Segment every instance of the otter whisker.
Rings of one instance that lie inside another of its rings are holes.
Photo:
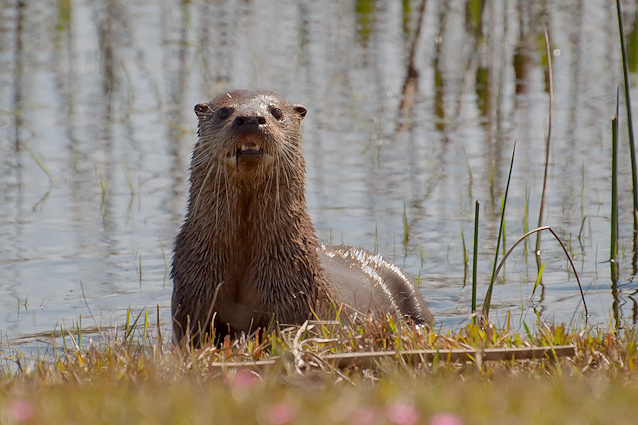
[[[209,153],[215,150],[216,148],[214,144],[205,139],[201,139],[196,146],[194,154],[197,155],[192,158],[191,167],[195,167],[199,165],[204,160],[209,160],[210,158]]]
[[[283,147],[281,150],[281,156],[283,160],[285,160],[287,166],[290,167],[294,167],[293,154],[292,149],[287,147]],[[288,177],[289,173],[287,172],[282,174],[284,174],[284,176],[285,180],[288,187],[290,186],[290,182]]]
[[[231,216],[230,212],[232,205],[231,206],[230,193],[231,191],[229,182],[228,173],[224,174],[225,195],[226,203],[225,208],[223,208],[222,213],[226,216]]]
[[[279,163],[280,163],[279,159],[276,160],[275,175],[276,180],[275,183],[275,202],[277,211],[280,207],[280,201],[281,203],[280,194],[280,167]]]
[[[211,156],[207,165],[207,170],[206,175],[203,182],[202,183],[196,198],[194,201],[194,206],[196,210],[200,204],[200,198],[205,188],[211,173],[214,167],[216,161],[215,160],[216,155],[211,155]]]

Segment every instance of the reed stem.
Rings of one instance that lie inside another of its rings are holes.
[[[472,324],[475,324],[476,303],[477,285],[477,273],[478,251],[478,235],[479,213],[480,205],[477,200],[475,203],[475,216],[474,239],[473,255],[472,278],[472,303],[471,307],[472,317]]]
[[[549,107],[548,128],[546,142],[545,162],[543,184],[540,205],[538,224],[538,228],[542,227],[546,193],[548,171],[550,147],[552,123],[553,107],[553,79],[552,64],[549,37],[546,29],[544,32],[548,71],[549,95]],[[541,234],[540,231],[537,235],[535,251],[535,255],[538,269],[540,270],[541,263],[540,256]]]
[[[495,252],[495,256],[491,280],[486,295],[483,306],[483,317],[487,320],[489,313],[493,288],[496,277],[496,273],[498,262],[498,256],[504,225],[504,218],[506,209],[506,205],[513,167],[515,155],[516,143],[514,143],[509,172],[501,209],[501,218],[499,228],[499,233],[497,239],[497,246]]]
[[[612,282],[617,282],[618,278],[618,265],[617,261],[618,239],[618,202],[617,179],[618,132],[618,119],[619,97],[619,92],[617,91],[616,115],[612,119],[611,123],[612,127],[612,148],[611,193],[611,243],[610,250],[611,278]]]
[[[638,233],[638,182],[635,149],[632,118],[630,95],[630,88],[628,78],[628,62],[625,45],[620,0],[616,1],[621,49],[624,81],[624,88],[627,113],[627,120],[629,139],[630,154],[632,174],[633,209],[634,239],[634,252],[636,249],[637,242],[636,237]],[[617,112],[616,119],[619,116]]]

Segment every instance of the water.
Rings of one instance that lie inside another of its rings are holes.
[[[514,141],[516,153],[506,216],[506,247],[524,233],[526,213],[530,230],[537,224],[543,175],[549,99],[542,28],[548,27],[553,55],[554,108],[545,220],[566,243],[586,292],[590,324],[623,326],[637,322],[632,262],[630,176],[624,112],[621,116],[621,283],[614,297],[611,288],[609,250],[611,119],[622,74],[615,9],[610,1],[487,2],[480,16],[467,12],[467,1],[427,1],[419,34],[420,1],[333,2],[265,0],[211,4],[202,0],[178,2],[64,1],[0,1],[0,333],[8,339],[70,327],[81,318],[84,325],[121,325],[129,307],[134,312],[159,308],[161,322],[169,326],[172,283],[169,276],[172,243],[185,211],[189,157],[196,135],[194,105],[230,88],[269,88],[309,108],[302,129],[307,166],[307,198],[321,240],[362,246],[381,253],[421,279],[421,287],[442,329],[453,329],[468,321],[471,292],[464,262],[463,239],[471,256],[475,200],[482,204],[479,237],[479,295],[484,295],[493,265],[501,196],[505,187]],[[534,239],[511,254],[494,291],[492,317],[501,324],[509,311],[514,326],[537,319],[583,325],[584,312],[578,287],[560,246],[545,232],[542,247],[544,289],[531,296],[536,274]],[[400,107],[409,58],[418,73],[412,105]],[[628,33],[635,23],[635,5],[625,4],[625,22]],[[404,211],[410,239],[404,244]],[[632,96],[637,96],[632,73]]]

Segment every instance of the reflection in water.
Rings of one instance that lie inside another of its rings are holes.
[[[446,123],[445,108],[445,91],[442,64],[441,65],[442,55],[442,49],[444,45],[444,41],[447,42],[444,38],[444,34],[446,34],[446,18],[449,12],[449,2],[444,2],[443,6],[440,11],[438,21],[440,26],[439,31],[435,38],[435,54],[433,63],[434,73],[434,113],[437,118],[436,125],[437,130],[445,134]]]
[[[396,132],[400,133],[409,129],[412,124],[411,116],[415,105],[418,88],[419,78],[419,73],[416,66],[416,55],[421,37],[427,0],[422,0],[418,13],[418,18],[414,35],[411,40],[406,72],[401,95],[401,102],[399,108],[399,118]],[[407,30],[406,27],[409,20],[405,15],[409,16],[409,10],[404,2],[404,32]]]
[[[22,103],[23,91],[24,55],[23,42],[24,33],[23,29],[25,16],[26,3],[23,1],[18,1],[16,7],[15,31],[14,36],[15,43],[14,52],[13,65],[12,69],[14,78],[12,87],[13,89],[12,106],[11,110],[14,117],[14,148],[16,159],[17,171],[20,171],[21,134],[23,121],[22,118],[24,104]]]
[[[196,136],[193,106],[226,89],[244,87],[273,89],[309,108],[302,134],[308,169],[307,198],[316,227],[322,239],[374,248],[420,277],[422,289],[443,326],[455,326],[468,320],[470,289],[462,287],[466,268],[462,237],[472,234],[475,200],[483,204],[478,247],[481,285],[487,285],[498,231],[499,211],[513,144],[518,144],[508,203],[505,249],[534,222],[539,206],[548,118],[548,83],[542,34],[546,26],[552,41],[555,101],[545,223],[551,226],[571,250],[585,286],[593,288],[588,297],[592,323],[604,322],[616,311],[617,325],[636,320],[632,260],[620,257],[618,284],[597,271],[597,264],[609,257],[609,124],[620,67],[615,16],[602,0],[486,2],[481,0],[316,2],[271,1],[234,3],[187,0],[157,4],[149,1],[61,2],[41,4],[19,1],[1,10],[7,30],[0,33],[0,237],[0,331],[12,335],[68,326],[87,311],[80,283],[98,324],[118,323],[130,305],[134,310],[159,305],[163,322],[168,323],[171,283],[168,279],[172,242],[183,217],[190,151]],[[492,311],[500,321],[509,311],[527,321],[535,321],[534,305],[544,319],[583,323],[579,292],[558,245],[547,240],[543,250],[545,290],[542,299],[530,300],[536,269],[527,249],[511,256],[494,292]],[[628,167],[621,155],[620,243],[632,237],[631,199],[625,196]],[[625,15],[632,69],[636,70],[636,6],[628,5]],[[403,218],[411,236],[404,246]]]
[[[24,93],[24,38],[26,34],[23,30],[26,13],[26,3],[18,0],[15,10],[15,21],[10,66],[2,67],[11,71],[10,76],[12,95],[7,97],[11,99],[9,110],[12,117],[11,129],[7,133],[6,144],[1,151],[7,153],[2,162],[6,162],[2,168],[3,174],[2,207],[2,220],[13,223],[12,227],[3,228],[0,233],[8,239],[19,240],[23,232],[23,223],[24,199],[23,194],[15,189],[23,186],[22,146],[23,142],[22,136],[24,107],[23,101]],[[17,315],[16,320],[19,320],[20,308],[26,304],[24,297],[12,288],[6,288],[7,297],[14,300],[10,317]],[[11,245],[11,250],[6,250],[8,255],[21,259],[22,243],[16,243]],[[3,59],[3,63],[10,62]],[[16,277],[20,277],[19,271]],[[15,308],[17,304],[17,313]]]
[[[490,104],[489,106],[490,96],[489,97],[490,89],[489,87],[490,81],[489,69],[484,61],[479,56],[479,65],[477,66],[475,80],[475,90],[477,101],[477,106],[483,119],[483,124],[487,123],[489,120]],[[483,32],[483,12],[485,4],[482,0],[468,0],[466,18],[466,31],[473,34],[472,41],[474,49],[485,42],[485,38]],[[476,53],[473,55],[476,60]]]
[[[376,0],[357,0],[356,3],[357,31],[361,44],[365,46],[369,40],[373,25],[376,10],[375,6]]]
[[[189,129],[183,128],[181,123],[188,122],[188,117],[191,112],[191,107],[185,99],[190,78],[189,66],[190,50],[189,46],[188,29],[191,18],[187,0],[183,0],[178,11],[179,18],[174,31],[168,31],[165,40],[168,45],[162,63],[168,74],[170,80],[167,106],[170,111],[172,125],[166,127],[167,150],[166,154],[170,160],[170,173],[171,190],[165,193],[164,204],[172,206],[166,210],[172,215],[173,226],[178,226],[182,218],[182,212],[183,195],[181,192],[185,186],[186,176],[183,171],[188,166],[182,153],[188,147],[191,140]],[[171,10],[165,10],[161,13],[171,16]],[[170,244],[165,249],[170,250]]]

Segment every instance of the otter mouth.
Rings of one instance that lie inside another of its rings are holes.
[[[237,148],[236,150],[236,154],[237,158],[241,157],[242,156],[249,156],[247,157],[256,156],[262,156],[264,151],[262,146],[257,145],[241,145],[243,146]]]
[[[264,149],[259,144],[243,144],[237,148],[235,152],[236,164],[236,168],[239,169],[239,164],[252,166],[258,164],[261,160],[264,155]]]

